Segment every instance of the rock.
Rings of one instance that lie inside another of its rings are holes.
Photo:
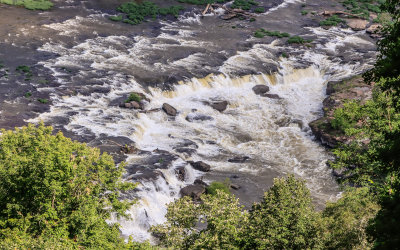
[[[130,102],[132,108],[137,109],[141,109],[141,105],[137,102],[135,101],[131,101],[133,102]]]
[[[218,111],[223,112],[225,109],[226,111],[227,105],[228,107],[228,102],[226,101],[221,101],[217,102],[214,102],[209,104],[211,107]]]
[[[211,170],[211,166],[201,161],[194,162],[192,161],[187,162],[195,169],[201,171],[205,172],[209,172]]]
[[[243,163],[249,159],[251,159],[247,156],[238,156],[230,159],[228,159],[228,162],[235,163]]]
[[[282,99],[279,95],[275,94],[262,94],[261,96],[273,99]]]
[[[177,110],[172,106],[166,103],[165,102],[162,106],[163,111],[168,115],[172,116],[176,116],[177,112]]]
[[[252,88],[252,89],[255,94],[260,95],[267,93],[269,91],[269,87],[265,85],[257,85]]]
[[[214,120],[214,118],[213,117],[201,114],[199,114],[191,113],[187,115],[185,119],[190,122],[197,121],[201,121]]]
[[[133,108],[132,104],[130,103],[124,103],[124,106],[122,107],[127,108]]]
[[[239,178],[239,176],[235,174],[236,175],[233,175],[230,177],[236,179]]]
[[[175,172],[177,176],[180,181],[184,181],[185,180],[186,170],[184,166],[180,167],[179,167],[175,169]]]
[[[230,186],[231,188],[236,190],[240,189],[240,186],[236,184],[230,184]]]
[[[369,21],[362,19],[348,19],[347,21],[347,25],[352,29],[355,31],[358,31],[366,29],[367,25],[368,25]]]
[[[204,182],[204,181],[200,179],[196,179],[194,182],[194,184],[203,185],[205,187],[209,186]]]
[[[180,193],[182,197],[186,196],[190,196],[191,197],[195,200],[200,200],[200,196],[204,193],[205,193],[206,190],[204,186],[200,184],[193,184],[188,186],[187,186],[181,189],[180,192]]]
[[[187,154],[185,155],[190,156],[195,153],[196,153],[196,149],[184,147],[180,147],[178,148],[174,148],[177,153]]]
[[[298,119],[294,119],[290,121],[292,122],[291,123],[297,124],[301,130],[302,129],[304,128],[304,124],[302,120]]]
[[[380,24],[372,24],[371,26],[367,28],[366,32],[370,34],[374,34],[379,33],[380,29],[381,31],[382,25]]]

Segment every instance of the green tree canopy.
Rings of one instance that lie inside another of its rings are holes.
[[[124,243],[116,224],[110,225],[106,223],[106,219],[110,218],[110,214],[114,212],[121,215],[131,206],[132,202],[118,200],[120,191],[134,188],[134,184],[122,182],[121,177],[123,170],[123,166],[116,166],[111,156],[105,153],[101,155],[99,150],[71,140],[63,136],[60,132],[55,135],[52,134],[52,128],[41,124],[37,127],[32,125],[11,131],[2,130],[0,138],[0,240],[11,243],[20,240],[23,244],[25,238],[32,238],[34,244],[43,245],[50,239],[60,245],[76,245],[88,247],[113,248]]]

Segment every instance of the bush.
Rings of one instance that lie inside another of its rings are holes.
[[[341,23],[344,23],[344,20],[343,20],[336,15],[334,15],[320,22],[320,25],[323,26],[336,26]]]
[[[50,241],[55,241],[62,245],[64,240],[66,244],[78,245],[84,248],[119,248],[125,244],[119,233],[118,225],[114,224],[109,225],[106,221],[113,211],[122,217],[126,211],[133,203],[119,200],[119,191],[134,189],[133,183],[123,183],[121,177],[124,168],[115,166],[112,157],[107,154],[100,154],[99,150],[71,140],[63,136],[60,132],[54,135],[51,127],[46,127],[41,123],[38,127],[31,125],[11,131],[1,130],[0,140],[0,242],[16,242],[21,241],[31,246],[41,245]]]
[[[265,12],[265,8],[263,7],[259,7],[255,9],[254,12],[259,13],[264,13]]]
[[[230,194],[230,181],[228,178],[223,182],[213,182],[206,188],[207,194],[215,195],[217,193],[217,189],[218,190],[225,193]]]
[[[128,103],[134,101],[139,102],[141,101],[141,97],[136,93],[131,93],[127,99],[126,98],[125,103]]]
[[[311,40],[305,40],[304,38],[297,36],[293,36],[289,38],[287,42],[290,44],[300,44],[309,43],[313,41]]]

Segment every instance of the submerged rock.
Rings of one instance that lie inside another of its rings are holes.
[[[248,156],[238,156],[230,159],[228,159],[228,162],[235,163],[243,163],[250,159]]]
[[[215,119],[213,117],[202,114],[191,113],[187,115],[185,119],[190,122],[199,121],[210,121]]]
[[[192,161],[187,162],[195,169],[201,171],[205,172],[209,172],[211,170],[211,166],[201,161],[194,162]]]
[[[175,172],[177,176],[180,181],[184,181],[185,180],[186,170],[184,166],[180,167],[179,167],[175,169]]]
[[[177,110],[172,106],[166,103],[165,102],[162,106],[162,110],[168,115],[172,116],[176,116],[177,114]]]
[[[272,99],[282,99],[279,95],[275,94],[269,94],[265,93],[267,94],[262,94],[263,97],[266,97]]]
[[[257,85],[252,88],[252,89],[254,93],[258,95],[262,95],[268,92],[270,91],[268,90],[270,90],[268,86],[264,85]]]

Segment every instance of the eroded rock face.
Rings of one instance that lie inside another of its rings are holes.
[[[347,20],[346,21],[348,26],[355,31],[358,31],[366,29],[369,22],[369,21],[362,19],[349,19]]]
[[[262,95],[268,92],[270,91],[268,90],[270,90],[268,86],[264,85],[257,85],[252,88],[252,89],[254,93],[258,95]]]
[[[311,122],[309,125],[317,140],[321,140],[321,143],[329,147],[335,147],[339,143],[348,143],[350,139],[343,134],[343,132],[339,131],[332,127],[331,123],[336,109],[343,106],[343,104],[349,100],[356,100],[362,103],[364,103],[372,98],[372,86],[366,84],[360,75],[347,80],[336,82],[332,82],[328,83],[327,90],[328,97],[323,101],[324,113],[324,117]]]
[[[172,106],[169,104],[165,103],[162,105],[162,109],[167,115],[172,116],[176,116],[177,114],[177,110]]]
[[[366,32],[370,34],[378,34],[382,28],[382,25],[380,24],[373,24],[367,28]]]

